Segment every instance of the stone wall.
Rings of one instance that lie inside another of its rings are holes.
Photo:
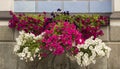
[[[0,21],[0,69],[35,69],[36,65],[36,62],[32,62],[26,63],[23,61],[19,60],[19,58],[13,54],[13,48],[15,44],[15,38],[19,35],[17,30],[12,29],[8,29],[10,28],[6,25],[8,25],[8,21],[6,20],[4,20]],[[120,47],[120,19],[111,18],[110,20],[110,24],[111,25],[107,26],[102,27],[102,28],[104,32],[104,36],[100,37],[100,38],[104,40],[104,41],[108,46],[112,48],[112,51],[109,59],[105,58],[103,58],[97,61],[98,62],[94,65],[92,64],[87,68],[90,69],[120,69],[120,61],[119,63],[120,59],[120,52],[119,54],[120,50],[119,51]],[[85,67],[81,67],[77,65],[78,64],[74,61],[74,57],[72,60],[65,59],[65,57],[64,56],[60,57],[62,58],[56,57],[54,66],[55,68],[56,69],[86,69]],[[48,58],[47,58],[44,60],[39,62],[38,68],[36,69],[52,69],[51,66],[51,60],[52,56]],[[68,63],[65,63],[66,62]],[[64,68],[65,67],[67,68]]]

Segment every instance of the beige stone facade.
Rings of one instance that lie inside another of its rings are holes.
[[[113,12],[111,13],[110,18],[110,24],[111,25],[102,27],[103,30],[105,34],[103,35],[105,36],[99,37],[105,41],[108,46],[112,48],[112,51],[109,59],[104,58],[100,60],[94,65],[89,66],[88,69],[120,69],[120,0],[113,0],[112,3]],[[15,39],[18,35],[18,31],[17,31],[13,29],[9,29],[8,27],[8,23],[9,17],[5,16],[5,18],[4,15],[7,15],[5,14],[1,14],[0,16],[2,16],[4,17],[0,17],[0,69],[34,69],[35,64],[31,62],[32,63],[25,63],[24,61],[20,61],[13,53],[13,48],[15,43]],[[2,0],[0,3],[0,11],[6,11],[13,10],[14,0]],[[39,65],[40,65],[39,68],[37,69],[46,69],[46,67],[47,63],[44,63],[48,61],[51,59],[47,59],[43,61],[46,61],[44,62],[40,62]],[[71,69],[85,69],[85,67],[81,68],[73,61],[72,60]],[[56,62],[56,69],[61,69],[60,67]],[[66,69],[70,69],[68,68],[70,67],[66,68]],[[43,68],[40,67],[41,65]],[[59,57],[58,59],[60,59]],[[51,69],[50,67],[49,69]]]

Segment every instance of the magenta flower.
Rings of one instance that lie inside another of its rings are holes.
[[[44,49],[51,52],[55,55],[60,55],[66,52],[68,52],[74,55],[78,53],[77,49],[76,45],[77,47],[77,44],[81,44],[85,42],[84,41],[82,38],[82,34],[77,30],[75,25],[73,24],[68,23],[70,22],[56,22],[58,23],[53,23],[49,24],[49,29],[44,32],[46,32],[42,41],[43,45],[43,49]],[[73,43],[74,41],[75,45],[73,47]],[[76,49],[73,49],[74,48]],[[75,53],[72,53],[73,52]]]
[[[54,52],[53,50],[53,54],[56,55],[60,55],[64,53],[64,48],[62,46],[58,46],[55,50]]]

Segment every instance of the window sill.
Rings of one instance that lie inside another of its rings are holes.
[[[71,15],[84,14],[90,14],[88,15],[96,14],[106,16],[110,16],[110,18],[120,18],[120,12],[118,13],[111,13],[113,14],[109,13],[71,13]],[[0,20],[7,20],[11,19],[11,15],[10,17],[9,11],[0,11]],[[32,14],[41,14],[41,12],[25,12],[23,13]],[[16,14],[22,13],[24,12],[16,12]],[[48,18],[50,15],[50,13],[47,13]]]
[[[9,20],[11,17],[9,13],[9,11],[0,11],[0,20]]]
[[[120,19],[120,12],[115,12],[111,14],[110,18],[113,19]]]

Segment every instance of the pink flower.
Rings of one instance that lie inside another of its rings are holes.
[[[60,55],[64,53],[64,48],[62,46],[58,46],[53,53],[55,55]]]
[[[55,55],[60,55],[64,53],[65,51],[69,52],[74,48],[76,48],[74,47],[78,45],[76,44],[80,44],[84,43],[84,40],[82,38],[82,34],[77,30],[75,25],[73,24],[68,23],[70,22],[57,22],[59,23],[54,23],[54,26],[53,27],[48,29],[49,30],[44,31],[46,32],[43,39],[42,38],[43,45],[43,49],[44,49],[51,52]],[[75,46],[72,46],[72,43],[75,42]],[[75,49],[75,53],[77,53],[77,49]],[[53,24],[52,22],[51,24]]]

